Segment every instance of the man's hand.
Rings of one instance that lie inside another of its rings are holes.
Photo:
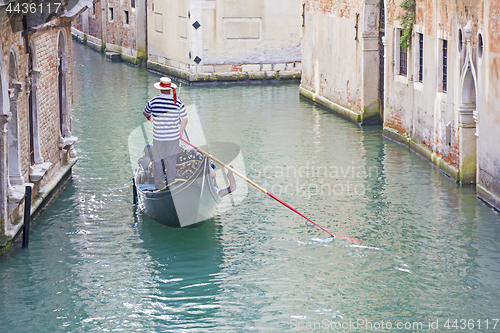
[[[183,138],[183,134],[185,129],[188,122],[188,118],[186,118],[181,121],[181,123],[179,133],[181,138]]]

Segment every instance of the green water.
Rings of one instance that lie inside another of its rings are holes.
[[[153,86],[160,76],[122,64],[106,62],[100,54],[74,43],[74,134],[80,138],[76,146],[80,158],[68,187],[38,219],[32,231],[29,249],[16,248],[8,255],[0,258],[0,332],[86,332],[90,331],[155,332],[335,331],[352,332],[387,331],[425,331],[500,331],[500,273],[500,214],[476,199],[474,188],[458,185],[404,147],[383,138],[380,127],[361,128],[299,98],[297,84],[269,85],[182,86],[180,96],[187,106],[195,104],[207,141],[226,141],[240,145],[248,177],[268,189],[331,232],[363,240],[358,244],[331,237],[252,187],[242,203],[221,214],[200,229],[169,229],[136,212],[131,195],[131,170],[127,142],[130,132],[145,121],[140,110],[155,93]]]

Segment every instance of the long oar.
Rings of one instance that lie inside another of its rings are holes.
[[[225,168],[231,171],[238,176],[261,191],[280,203],[290,209],[310,222],[322,230],[330,235],[330,236],[346,240],[356,242],[360,242],[360,240],[354,238],[336,235],[333,234],[322,227],[298,211],[285,202],[263,188],[251,180],[241,174],[235,170],[231,167],[223,163],[219,160],[208,153],[199,148],[188,141],[181,137],[180,139],[189,145],[194,148],[202,154],[207,156],[221,165]]]

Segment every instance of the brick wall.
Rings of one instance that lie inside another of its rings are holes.
[[[137,48],[136,43],[136,28],[135,9],[130,8],[130,0],[112,0],[108,1],[113,4],[115,8],[115,19],[113,25],[108,22],[107,29],[108,29],[107,33],[108,41],[113,44],[122,46],[124,48],[130,48],[134,50],[138,49]],[[125,11],[128,11],[129,24],[125,24]]]
[[[69,23],[58,19],[53,21],[40,32],[30,35],[30,39],[33,43],[35,50],[36,67],[41,72],[37,82],[39,141],[41,156],[45,162],[52,162],[52,168],[42,180],[34,189],[35,193],[40,186],[42,186],[50,180],[50,176],[59,170],[61,163],[59,146],[59,101],[57,63],[57,55],[58,35],[60,31],[64,31],[67,49],[66,54],[70,56],[68,61],[67,84],[68,109],[70,113],[72,101],[72,88],[71,33]],[[28,104],[27,84],[28,66],[28,57],[24,43],[24,39],[21,32],[13,33],[10,24],[0,25],[0,42],[2,46],[4,60],[7,68],[10,66],[9,62],[11,48],[15,49],[18,65],[19,81],[23,83],[23,88],[19,95],[18,102],[18,110],[19,116],[21,169],[25,182],[29,182],[29,172],[30,168],[29,147]]]
[[[104,36],[105,36],[106,49],[119,52],[126,55],[134,57],[137,50],[137,42],[136,9],[131,7],[131,0],[113,0],[103,1],[105,0],[94,3],[95,9],[95,13],[93,8],[89,8],[85,14],[78,15],[72,24],[73,28],[79,31],[95,38],[99,41],[98,44],[101,44]],[[126,16],[125,11],[128,11],[128,25],[126,22]],[[88,31],[84,31],[84,25],[88,26]],[[110,7],[113,13],[113,18],[111,19]],[[82,21],[87,19],[87,23]]]
[[[362,9],[362,1],[342,0],[305,0],[305,11],[309,13],[313,13],[329,15],[335,16],[341,18],[355,18],[356,13],[360,13]]]
[[[88,21],[89,33],[90,35],[99,39],[103,38],[102,37],[102,15],[107,13],[106,12],[102,7],[105,1],[101,1],[94,4],[95,6],[95,14],[93,10],[94,9],[89,9]],[[76,17],[80,18],[82,16],[80,15]]]

